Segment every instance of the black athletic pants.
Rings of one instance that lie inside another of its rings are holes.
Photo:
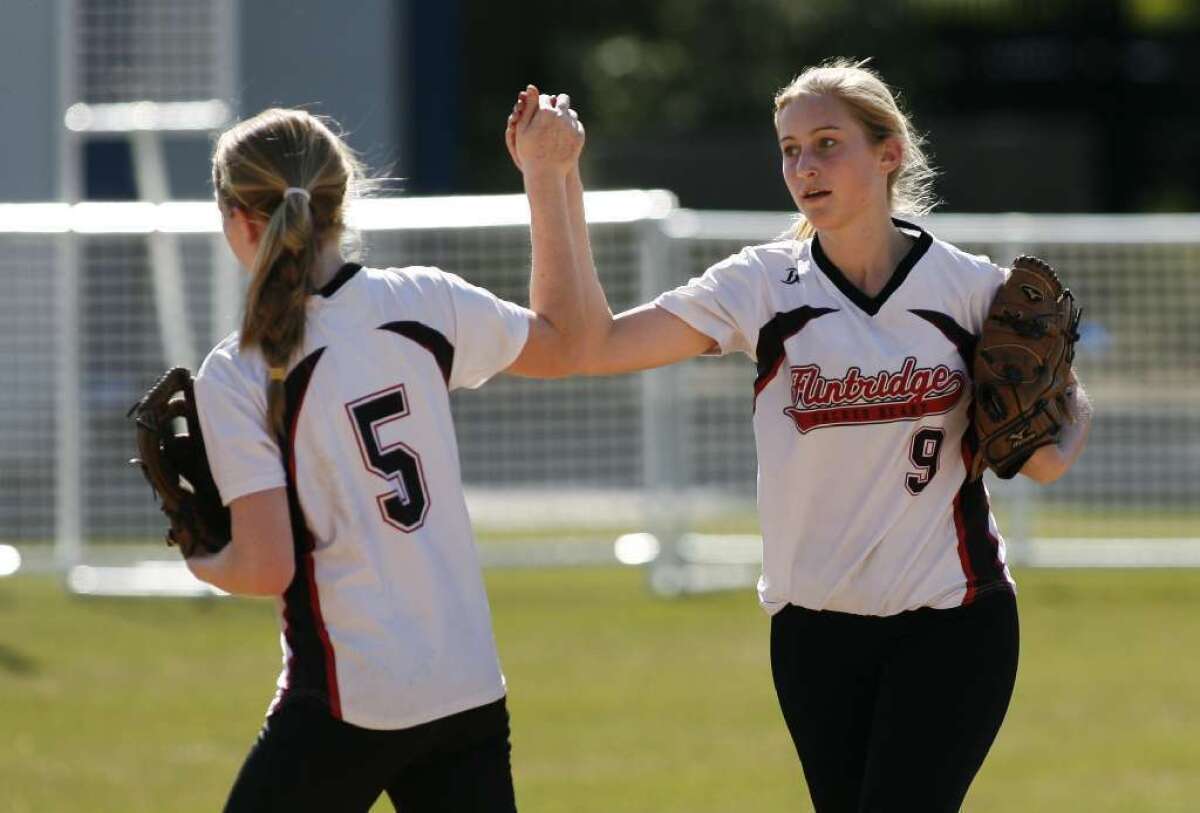
[[[1011,698],[1017,668],[1019,632],[1015,598],[1007,589],[983,596],[970,605],[946,610],[920,609],[887,618],[805,610],[792,604],[773,616],[771,630],[772,669],[777,693],[817,813],[956,813],[999,730]]]
[[[385,791],[396,810],[405,813],[516,813],[511,771],[508,717],[504,699],[408,729],[389,731],[363,729],[333,718],[323,705],[298,701],[284,705],[269,717],[238,776],[225,807],[226,813],[306,813],[365,813]]]

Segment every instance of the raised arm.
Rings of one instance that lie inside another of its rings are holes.
[[[577,164],[567,178],[569,217],[574,244],[583,249],[575,252],[584,299],[587,328],[583,353],[579,361],[578,372],[587,375],[608,375],[655,368],[697,356],[713,348],[713,340],[674,315],[651,304],[636,307],[613,317],[598,275],[591,250],[584,208],[582,179]]]
[[[713,346],[713,340],[673,315],[652,305],[644,305],[625,312],[614,318],[596,272],[584,210],[583,187],[579,166],[576,159],[566,173],[564,187],[568,228],[574,267],[573,281],[567,282],[553,274],[534,273],[531,280],[531,304],[548,295],[553,297],[555,288],[572,290],[577,297],[580,311],[580,334],[571,337],[579,343],[557,360],[566,368],[561,374],[607,375],[658,367],[701,354]],[[543,109],[564,110],[571,121],[578,121],[565,93],[550,97],[535,97],[536,89],[531,87],[520,95],[506,130],[506,143],[513,161],[526,177],[526,192],[530,194],[531,211],[535,205],[530,188],[524,149],[529,130],[524,123],[531,112],[541,115]],[[508,372],[537,376],[542,368],[534,368],[522,357]],[[537,324],[531,326],[530,344],[541,331]]]
[[[509,119],[506,140],[522,172],[525,191],[530,205],[532,254],[530,305],[534,314],[524,348],[506,372],[529,377],[552,378],[566,376],[575,371],[584,343],[583,299],[575,271],[576,259],[568,215],[566,176],[577,162],[584,138],[583,129],[569,109],[569,100],[565,96],[554,105],[529,85]],[[514,139],[520,133],[519,147]]]

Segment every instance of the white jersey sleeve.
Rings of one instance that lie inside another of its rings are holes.
[[[258,381],[250,381],[256,371],[248,368],[256,366],[244,355],[235,356],[228,351],[236,339],[231,337],[215,348],[202,365],[196,379],[194,389],[208,460],[223,502],[226,506],[239,497],[257,492],[286,486],[286,477],[278,444],[267,429],[266,407],[265,369],[258,369]]]
[[[450,293],[454,324],[454,358],[448,385],[451,390],[458,388],[476,388],[512,364],[523,348],[528,336],[530,322],[535,316],[530,310],[497,297],[489,291],[471,284],[454,274],[442,272],[442,278]]]
[[[940,243],[951,256],[962,260],[961,267],[967,288],[964,292],[966,312],[963,327],[975,337],[983,332],[984,321],[988,320],[988,314],[997,292],[1008,278],[1008,269],[997,265],[982,254],[969,254],[947,243]]]
[[[976,336],[981,334],[988,313],[997,293],[1009,276],[1009,269],[998,266],[983,256],[976,256],[974,264],[979,273],[968,297],[967,305],[968,311],[966,328]]]
[[[691,279],[687,284],[662,294],[653,303],[678,317],[697,330],[712,338],[718,344],[720,355],[738,351],[755,358],[759,328],[769,320],[768,307],[763,289],[764,272],[762,259],[754,249],[749,247],[708,268],[702,276]]]

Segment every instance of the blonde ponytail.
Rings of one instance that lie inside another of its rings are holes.
[[[218,201],[223,208],[237,208],[264,224],[253,265],[239,340],[241,348],[259,347],[268,368],[267,381],[268,426],[280,436],[285,436],[285,370],[304,341],[307,297],[315,291],[314,277],[323,248],[345,232],[344,210],[348,194],[362,177],[360,165],[344,142],[317,118],[304,111],[271,109],[236,125],[221,136],[214,152],[213,179]]]
[[[268,366],[268,422],[278,434],[284,432],[284,379],[270,374],[271,369],[286,370],[293,352],[303,344],[306,316],[306,301],[313,288],[311,277],[320,253],[308,203],[298,195],[289,195],[279,204],[264,229],[251,272],[251,283],[248,290],[240,337],[241,347],[258,345]]]

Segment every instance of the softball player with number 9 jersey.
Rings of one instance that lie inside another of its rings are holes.
[[[217,554],[187,560],[195,575],[233,593],[277,596],[284,658],[275,700],[227,801],[228,811],[367,811],[384,792],[403,811],[514,811],[505,692],[461,483],[448,391],[479,386],[501,371],[542,378],[561,374],[561,359],[573,357],[580,318],[567,228],[564,177],[582,145],[582,129],[562,110],[546,110],[525,128],[525,183],[534,215],[532,311],[506,301],[435,268],[372,269],[344,260],[340,248],[346,198],[360,172],[352,153],[324,123],[303,111],[269,110],[230,129],[216,145],[213,179],[229,245],[251,277],[242,329],[213,348],[196,377],[195,393],[214,479],[232,515],[233,541]]]
[[[957,811],[1003,720],[1013,688],[1019,650],[1014,584],[984,483],[967,476],[975,438],[970,430],[970,359],[989,306],[1006,273],[984,258],[968,255],[895,215],[927,212],[930,171],[908,122],[885,84],[861,63],[839,61],[805,71],[777,96],[775,121],[785,181],[802,216],[795,232],[776,242],[747,248],[679,288],[613,318],[587,255],[581,253],[588,321],[586,348],[575,371],[596,376],[649,368],[704,354],[746,353],[757,365],[752,411],[759,465],[758,492],[764,551],[758,598],[771,617],[771,660],[778,698],[818,813],[951,813]],[[1082,450],[1090,410],[1080,387],[1070,405],[1077,421],[1030,457],[1021,472],[1043,483],[1063,475]],[[570,224],[582,246],[586,226],[576,216]]]

